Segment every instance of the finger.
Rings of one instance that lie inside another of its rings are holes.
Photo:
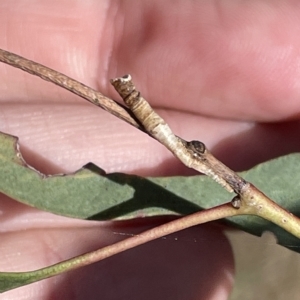
[[[24,105],[10,106],[2,105],[0,113],[0,127],[2,131],[18,136],[21,147],[21,152],[27,162],[40,171],[46,174],[52,174],[64,172],[73,172],[79,169],[88,162],[93,162],[107,172],[127,172],[145,176],[191,175],[195,173],[182,165],[167,149],[147,135],[124,123],[105,112],[92,106],[78,105],[49,105]],[[201,117],[194,115],[169,111],[158,110],[169,124],[175,134],[187,140],[202,140],[216,157],[236,171],[246,170],[266,160],[300,150],[300,145],[298,137],[300,122],[294,122],[275,124],[258,124],[247,122],[239,122]]]
[[[64,299],[84,298],[93,299],[119,299],[125,296],[129,299],[176,299],[227,299],[233,283],[233,258],[229,244],[222,233],[210,226],[200,226],[177,233],[130,250],[93,265],[24,287],[4,293],[6,299],[14,299],[22,296],[22,299],[43,299],[47,298]],[[40,268],[99,248],[138,233],[157,224],[152,224],[132,222],[125,226],[80,228],[76,227],[61,229],[38,229],[7,233],[1,237],[0,253],[2,258],[0,264],[1,271],[25,271]]]
[[[0,47],[17,53],[32,60],[43,63],[52,68],[70,75],[74,78],[94,86],[98,75],[99,64],[106,63],[104,53],[102,56],[100,43],[109,6],[109,1],[90,1],[89,4],[83,2],[75,4],[71,1],[61,1],[56,3],[49,1],[38,3],[28,0],[24,6],[17,7],[9,1],[3,1],[0,5],[0,15],[2,23],[1,34]],[[11,102],[30,101],[36,103],[51,101],[74,101],[74,96],[68,92],[11,67],[0,64],[1,76],[5,78],[1,85],[1,100]],[[38,84],[37,90],[31,88]]]
[[[0,46],[41,62],[70,75],[111,95],[112,91],[108,84],[108,79],[124,73],[131,72],[146,96],[157,106],[172,107],[211,116],[270,121],[295,118],[299,115],[298,59],[300,48],[298,44],[299,26],[297,26],[299,10],[295,9],[293,1],[278,2],[274,3],[254,1],[250,4],[237,1],[229,5],[187,1],[180,2],[175,6],[167,2],[156,1],[136,3],[127,2],[93,2],[88,5],[81,3],[69,10],[65,10],[59,5],[68,6],[68,1],[58,3],[44,2],[37,8],[36,3],[28,1],[27,9],[12,9],[5,0],[2,4],[1,18],[6,26],[2,26],[3,34],[8,37]],[[6,72],[5,90],[1,92],[3,99],[31,99],[32,101],[74,99],[58,89],[54,89],[45,83],[40,85],[38,90],[31,91],[28,87],[34,85],[34,81],[25,77],[10,79],[18,74],[1,67],[1,73]],[[22,35],[16,22],[7,22],[13,19],[23,20]],[[61,16],[54,12],[65,11]],[[277,28],[275,35],[271,29]]]
[[[155,1],[151,6],[141,2],[135,5],[131,0],[122,4],[118,18],[124,21],[117,23],[114,51],[111,62],[112,69],[110,74],[123,73],[129,69],[133,76],[138,78],[145,94],[158,106],[171,107],[211,116],[263,121],[271,121],[299,117],[299,83],[300,70],[298,66],[300,51],[300,43],[298,37],[300,33],[299,24],[300,8],[294,1],[275,2],[263,1],[253,1],[249,3],[239,1],[223,2],[207,2],[181,1],[175,6],[166,1]]]
[[[9,105],[2,105],[0,116],[1,130],[5,132],[19,137],[21,154],[29,164],[45,174],[52,174],[62,172],[74,172],[89,162],[93,162],[107,172],[128,172],[146,176],[159,176],[181,174],[193,174],[178,161],[173,156],[167,149],[147,135],[141,132],[93,106],[77,105],[21,105],[13,106]],[[195,115],[161,111],[163,116],[177,135],[188,140],[195,139],[201,139],[212,149],[222,140],[250,129],[252,125],[247,123],[241,124],[233,121],[217,120],[206,118],[201,118]]]

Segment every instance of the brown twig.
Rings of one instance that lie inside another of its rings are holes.
[[[155,112],[147,101],[142,97],[140,92],[136,88],[130,75],[125,75],[125,76],[117,78],[111,80],[111,83],[127,105],[142,124],[148,133],[172,152],[183,164],[200,172],[210,177],[231,193],[234,191],[239,194],[246,184],[246,181],[237,174],[214,157],[207,148],[203,142],[197,141],[188,142],[174,134],[164,119]]]
[[[136,120],[130,110],[113,100],[105,96],[99,92],[67,76],[43,65],[7,51],[0,49],[0,61],[39,77],[47,81],[49,81],[79,96],[97,106],[107,111],[120,119],[141,130],[145,132],[143,127]]]

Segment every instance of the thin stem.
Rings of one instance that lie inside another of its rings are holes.
[[[169,222],[151,229],[145,231],[140,234],[133,236],[121,241],[114,244],[84,255],[75,258],[76,261],[79,257],[82,261],[82,265],[77,265],[78,267],[93,263],[129,249],[130,249],[148,242],[173,233],[179,231],[189,228],[193,226],[232,216],[239,214],[238,210],[232,207],[231,203],[225,203],[225,204],[201,211],[195,213]]]
[[[49,81],[79,96],[93,104],[107,111],[120,119],[141,130],[144,131],[143,127],[138,123],[132,114],[131,111],[119,104],[115,101],[105,96],[99,92],[63,74],[36,62],[32,61],[20,56],[4,50],[0,49],[0,61],[39,77],[47,81]]]
[[[139,234],[92,252],[88,253],[82,255],[38,270],[27,272],[0,272],[0,277],[14,282],[8,289],[14,288],[23,285],[38,281],[44,279],[72,270],[94,263],[117,254],[148,242],[170,234],[193,226],[228,217],[238,214],[238,210],[232,207],[231,203],[227,203],[222,205],[186,216],[148,230]]]

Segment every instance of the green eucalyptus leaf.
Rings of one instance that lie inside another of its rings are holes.
[[[18,148],[18,138],[0,132],[0,191],[9,196],[21,202],[53,213],[76,218],[101,220],[124,219],[171,214],[185,215],[226,202],[230,201],[233,195],[227,192],[209,178],[205,176],[150,178],[143,178],[138,176],[118,173],[107,174],[96,166],[90,163],[73,174],[45,176],[26,164]],[[254,184],[276,202],[296,215],[300,216],[300,154],[296,153],[278,158],[259,165],[240,174],[247,180]],[[300,241],[274,224],[260,218],[252,216],[239,216],[228,219],[228,222],[247,232],[260,236],[264,231],[271,231],[278,237],[278,243],[293,250],[300,252]]]

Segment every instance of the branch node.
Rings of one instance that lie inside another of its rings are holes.
[[[239,197],[238,195],[234,197],[231,201],[232,206],[237,209],[239,209],[241,206],[241,202],[240,195]]]

